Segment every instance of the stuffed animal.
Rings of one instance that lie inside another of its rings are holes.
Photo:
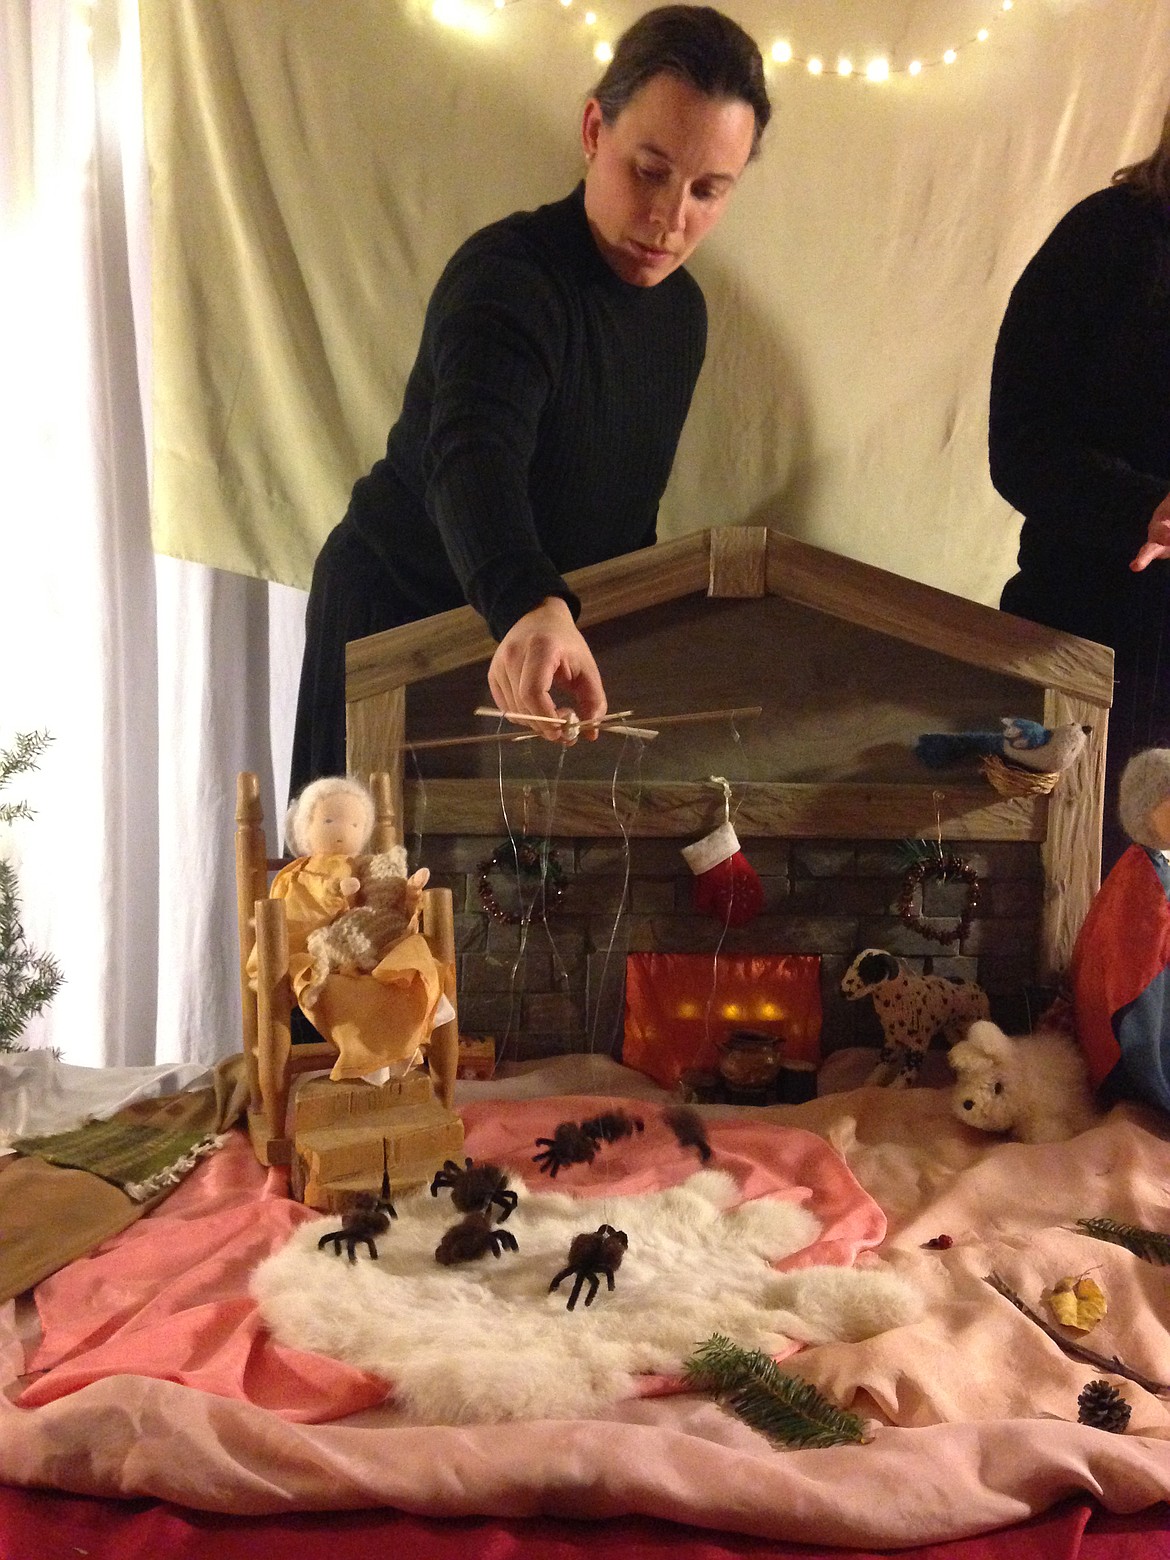
[[[1091,1127],[1098,1118],[1090,1089],[1085,1061],[1073,1037],[1055,1031],[1041,1032],[1019,1038],[1008,1037],[996,1024],[982,1019],[972,1024],[965,1039],[953,1046],[947,1058],[958,1079],[950,1096],[953,1115],[968,1125],[985,1132],[1009,1134],[1023,1143],[1062,1142]]]
[[[893,955],[881,949],[866,949],[857,956],[841,981],[841,991],[849,1001],[871,996],[881,1024],[884,1042],[877,1065],[866,1081],[870,1084],[910,1087],[917,1079],[926,1052],[935,1036],[942,1033],[949,1043],[959,1039],[973,1020],[989,1017],[988,999],[982,988],[970,981],[908,972]]]
[[[1092,728],[1071,722],[1052,728],[1022,717],[1005,717],[1000,720],[1004,730],[997,732],[926,733],[919,737],[915,747],[916,756],[930,768],[941,768],[972,755],[994,755],[1014,765],[1039,773],[1057,773],[1071,766],[1084,750]]]
[[[429,869],[422,867],[409,877],[405,876],[405,851],[399,845],[386,852],[353,859],[362,903],[340,913],[333,921],[310,932],[306,947],[312,959],[311,979],[300,995],[301,1006],[308,1010],[315,1005],[331,972],[367,973],[375,969],[389,948],[403,936],[416,928],[423,890],[429,878]]]

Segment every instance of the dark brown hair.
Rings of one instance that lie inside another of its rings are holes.
[[[1170,206],[1170,108],[1168,108],[1163,124],[1158,145],[1153,153],[1143,160],[1119,169],[1114,173],[1111,182],[1130,184],[1165,205]]]
[[[646,12],[623,33],[615,46],[614,56],[591,94],[599,102],[604,122],[610,126],[639,90],[656,75],[665,72],[683,79],[710,98],[743,100],[752,110],[756,120],[750,157],[755,156],[771,113],[760,52],[754,40],[736,22],[710,6],[671,4]]]

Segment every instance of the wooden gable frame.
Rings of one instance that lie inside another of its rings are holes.
[[[950,840],[1039,842],[1046,882],[1039,963],[1041,975],[1063,969],[1100,878],[1105,743],[1113,686],[1112,650],[796,540],[770,527],[733,526],[707,530],[575,572],[567,577],[583,603],[579,623],[583,629],[691,595],[747,599],[768,594],[977,668],[1017,679],[1043,692],[1043,718],[1049,726],[1072,720],[1093,727],[1087,752],[1051,796],[1001,798],[968,776],[954,783],[933,772],[920,783],[748,783],[738,787],[737,830],[744,837],[892,839],[941,835]],[[409,832],[415,823],[417,784],[403,784],[406,688],[414,682],[491,658],[496,646],[478,613],[465,607],[349,643],[346,656],[347,762],[350,773],[391,772],[397,812]],[[556,791],[556,820],[528,813],[533,829],[550,828],[561,837],[602,837],[616,834],[615,800],[630,836],[694,837],[715,823],[711,786],[692,782],[649,782],[614,797],[608,782],[562,780]],[[427,780],[427,828],[432,833],[495,835],[501,827],[501,791],[478,780]],[[520,783],[502,797],[509,810],[521,803]]]

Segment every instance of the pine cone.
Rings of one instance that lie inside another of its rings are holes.
[[[1131,1408],[1117,1389],[1104,1380],[1089,1381],[1078,1396],[1078,1422],[1099,1429],[1116,1433],[1124,1433],[1131,1417]]]

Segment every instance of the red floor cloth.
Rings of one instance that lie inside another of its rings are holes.
[[[370,1560],[373,1555],[393,1555],[395,1560],[562,1560],[587,1554],[594,1560],[784,1560],[807,1560],[834,1555],[851,1560],[878,1560],[878,1552],[779,1543],[639,1518],[585,1524],[549,1519],[510,1522],[488,1519],[442,1521],[383,1510],[340,1513],[294,1513],[285,1517],[239,1518],[196,1512],[152,1501],[115,1501],[0,1486],[0,1560],[142,1560],[324,1560]],[[1159,1506],[1121,1517],[1072,1501],[1018,1526],[974,1538],[895,1552],[904,1560],[1157,1560],[1170,1554],[1170,1508]]]

